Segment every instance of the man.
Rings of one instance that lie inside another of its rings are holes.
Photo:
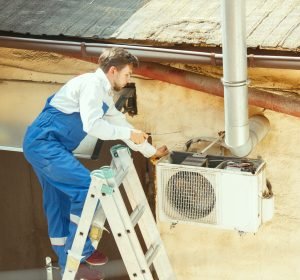
[[[94,136],[103,140],[123,140],[131,148],[136,151],[140,151],[146,157],[160,157],[166,155],[168,151],[166,145],[156,149],[147,142],[147,134],[132,127],[126,120],[125,116],[115,108],[111,91],[119,91],[129,82],[133,69],[138,63],[137,58],[122,48],[112,48],[104,51],[99,59],[99,68],[93,73],[87,73],[74,78],[65,84],[59,91],[49,98],[43,110],[36,119],[28,128],[24,139],[23,148],[25,156],[32,166],[38,178],[43,190],[43,204],[48,223],[48,232],[52,246],[58,257],[60,268],[64,271],[68,251],[71,247],[91,180],[89,171],[73,156],[72,152],[87,134]],[[99,265],[107,263],[107,257],[95,250],[88,237],[83,252],[84,257],[82,261],[94,265]]]

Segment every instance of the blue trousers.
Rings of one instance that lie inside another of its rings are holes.
[[[42,115],[28,128],[24,139],[23,146],[24,155],[32,166],[38,178],[42,188],[43,194],[43,205],[48,224],[48,232],[52,246],[58,257],[59,264],[62,270],[65,268],[68,250],[70,249],[76,232],[78,221],[80,217],[91,180],[90,171],[83,166],[64,145],[61,140],[64,133],[68,135],[64,127],[60,127],[60,122],[50,114],[42,113]],[[83,260],[91,255],[95,249],[92,245],[88,237],[83,252],[84,257]]]

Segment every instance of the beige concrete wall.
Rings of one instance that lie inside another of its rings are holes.
[[[171,230],[169,224],[160,223],[161,232],[178,278],[188,280],[204,279],[217,280],[258,280],[278,280],[287,279],[291,280],[300,278],[300,205],[300,176],[298,175],[300,162],[300,119],[267,110],[264,114],[269,118],[271,125],[271,130],[264,140],[253,150],[250,157],[262,156],[267,163],[267,178],[271,181],[275,195],[275,214],[272,221],[262,226],[256,234],[248,234],[240,236],[237,232],[212,228],[179,224]],[[134,78],[137,85],[139,116],[129,119],[135,126],[148,132],[165,135],[152,136],[155,145],[167,144],[170,149],[180,149],[184,142],[194,137],[203,136],[215,137],[220,130],[224,130],[224,122],[223,99],[206,94],[161,82],[138,78]],[[95,66],[87,63],[81,62],[51,54],[38,55],[30,52],[4,50],[0,52],[0,78],[5,79],[0,85],[0,93],[11,84],[10,92],[19,91],[20,86],[7,80],[14,79],[14,83],[18,83],[22,80],[46,81],[48,93],[49,82],[64,82],[72,75],[92,70]],[[286,71],[258,69],[249,71],[251,78],[257,87],[273,87],[281,90],[286,88],[299,90],[299,71]],[[208,72],[218,76],[220,69],[202,68],[202,72]],[[263,108],[249,107],[249,115],[262,112]],[[37,84],[30,84],[34,90]],[[58,85],[52,84],[54,90]]]
[[[249,156],[255,158],[260,154],[267,163],[267,178],[271,181],[275,195],[275,214],[272,221],[262,226],[256,235],[248,234],[241,236],[236,232],[188,225],[177,225],[174,229],[170,229],[170,224],[161,223],[160,228],[173,264],[179,279],[197,280],[201,279],[224,280],[267,280],[298,279],[300,275],[299,263],[300,259],[300,193],[299,189],[300,183],[299,169],[300,161],[300,119],[271,111],[264,111],[271,124],[271,130],[266,137],[253,151]],[[139,109],[144,114],[135,121],[147,129],[159,133],[178,131],[181,133],[154,137],[154,143],[167,145],[176,148],[181,146],[184,141],[197,136],[216,136],[217,131],[224,130],[224,122],[223,99],[205,94],[160,82],[137,80],[139,91]],[[262,111],[262,108],[249,107],[250,115]],[[270,78],[268,87],[286,81],[280,80],[273,82]],[[263,73],[266,80],[269,70],[260,70],[259,74]],[[257,81],[261,78],[253,76]],[[294,70],[291,75],[296,75]]]

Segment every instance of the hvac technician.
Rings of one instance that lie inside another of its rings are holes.
[[[32,124],[28,127],[23,144],[24,155],[32,166],[38,178],[43,190],[43,204],[48,223],[48,232],[52,246],[58,257],[60,267],[64,270],[67,257],[67,252],[71,247],[90,183],[90,171],[86,168],[73,156],[72,152],[87,134],[103,140],[113,140],[120,139],[127,143],[130,148],[141,153],[146,157],[156,156],[160,157],[166,155],[168,151],[166,145],[156,149],[147,142],[148,135],[141,131],[135,130],[126,120],[124,115],[115,108],[111,91],[119,91],[129,82],[133,67],[137,66],[138,62],[137,58],[122,48],[112,48],[104,51],[99,59],[99,68],[93,73],[87,73],[74,78],[68,82],[56,93],[48,99],[43,110]],[[82,261],[94,265],[99,265],[107,263],[107,257],[95,249],[88,237],[83,252],[84,257]]]

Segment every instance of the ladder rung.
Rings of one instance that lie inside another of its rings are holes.
[[[127,176],[128,172],[128,168],[125,169],[127,170],[115,170],[120,172],[117,172],[115,178],[116,186],[119,187],[122,183],[125,177]]]
[[[139,220],[143,214],[145,210],[145,205],[138,205],[131,214],[130,217],[133,227],[135,227]]]
[[[154,245],[150,246],[150,247],[146,253],[145,257],[148,265],[149,266],[151,265],[158,253],[160,249],[160,245],[158,244]]]

